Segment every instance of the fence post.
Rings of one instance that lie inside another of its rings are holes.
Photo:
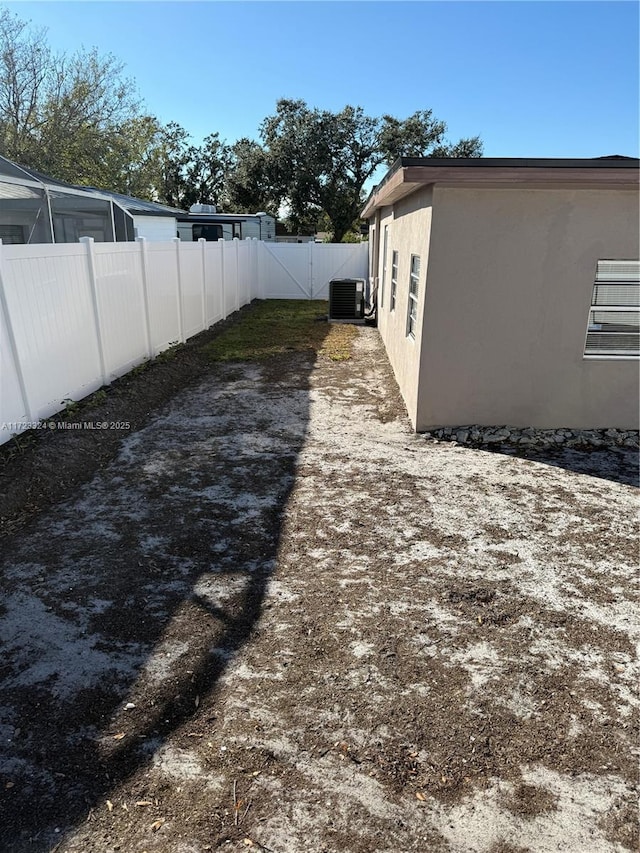
[[[225,260],[224,256],[225,250],[225,245],[226,241],[224,240],[219,240],[217,244],[220,246],[220,272],[221,294],[221,307],[222,319],[225,320],[227,316],[226,307],[226,298],[225,275]]]
[[[141,236],[136,239],[140,247],[141,266],[142,274],[142,288],[144,316],[144,324],[145,340],[148,358],[152,358],[154,354],[152,348],[150,314],[148,284],[148,266],[147,241],[145,237]]]
[[[110,382],[107,372],[101,315],[100,311],[98,295],[97,280],[95,269],[94,244],[94,238],[90,237],[80,237],[79,242],[85,245],[86,251],[87,265],[89,277],[93,311],[100,368],[103,384],[108,385]]]
[[[27,418],[29,422],[34,423],[37,419],[35,412],[31,407],[24,375],[20,361],[15,334],[6,297],[3,264],[3,248],[2,241],[0,238],[0,313],[4,318],[7,331],[9,345],[16,372],[20,393]]]
[[[202,329],[207,329],[206,301],[206,240],[203,238],[199,238],[198,243],[200,244],[201,252],[202,297]]]
[[[257,238],[251,238],[250,242],[249,261],[249,303],[253,300],[257,291],[257,266],[256,262],[257,242]]]
[[[265,298],[265,289],[264,260],[264,253],[266,250],[266,244],[260,240],[256,247],[256,273],[258,285],[258,296],[261,300]]]
[[[309,273],[309,299],[312,300],[313,298],[314,283],[313,276],[313,260],[314,242],[310,241],[308,243]]]
[[[235,256],[236,283],[235,304],[235,309],[237,312],[240,308],[240,302],[239,283],[240,279],[239,260],[239,239],[234,236],[233,241],[235,248],[234,254]]]
[[[248,289],[249,303],[255,299],[257,287],[256,280],[256,257],[257,245],[256,247],[257,238],[252,238],[249,253],[249,287]]]
[[[175,245],[176,253],[177,288],[177,308],[179,331],[179,339],[181,343],[185,343],[184,327],[182,289],[180,254],[180,245],[181,241],[179,237],[172,238]]]

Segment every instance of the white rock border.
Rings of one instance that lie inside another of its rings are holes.
[[[455,442],[459,444],[479,447],[505,445],[523,448],[530,447],[538,449],[563,448],[608,449],[630,448],[638,449],[640,445],[640,434],[638,430],[600,429],[583,430],[566,428],[556,429],[548,429],[524,428],[508,426],[495,426],[465,425],[453,427],[444,427],[425,431],[422,435],[428,440]]]

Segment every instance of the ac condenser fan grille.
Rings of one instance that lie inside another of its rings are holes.
[[[357,280],[334,280],[330,282],[329,316],[329,320],[362,320],[364,307],[362,289],[363,283]]]

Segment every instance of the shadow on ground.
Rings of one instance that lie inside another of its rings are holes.
[[[640,456],[637,449],[620,447],[596,449],[573,448],[543,449],[528,448],[524,450],[510,445],[492,448],[484,447],[478,448],[489,453],[521,458],[548,465],[618,483],[638,487],[640,483]]]
[[[118,456],[70,499],[53,507],[4,544],[2,560],[3,601],[0,607],[0,641],[3,651],[0,673],[0,849],[13,852],[50,850],[75,825],[87,819],[115,786],[145,765],[179,726],[211,722],[211,695],[233,654],[257,631],[264,597],[277,556],[282,515],[294,480],[297,457],[304,442],[309,416],[308,379],[314,356],[296,353],[258,364],[218,367],[201,387],[179,394],[162,414],[123,442]]]

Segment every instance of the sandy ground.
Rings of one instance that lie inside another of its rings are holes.
[[[200,387],[180,394],[144,428],[123,439],[117,457],[74,495],[41,513],[4,545],[0,618],[0,850],[112,853],[266,850],[270,853],[394,853],[406,851],[605,853],[637,849],[638,676],[637,491],[620,477],[621,455],[598,452],[588,461],[599,477],[577,472],[579,454],[539,461],[427,441],[411,432],[376,331],[360,328],[351,363],[295,356],[217,368]]]

